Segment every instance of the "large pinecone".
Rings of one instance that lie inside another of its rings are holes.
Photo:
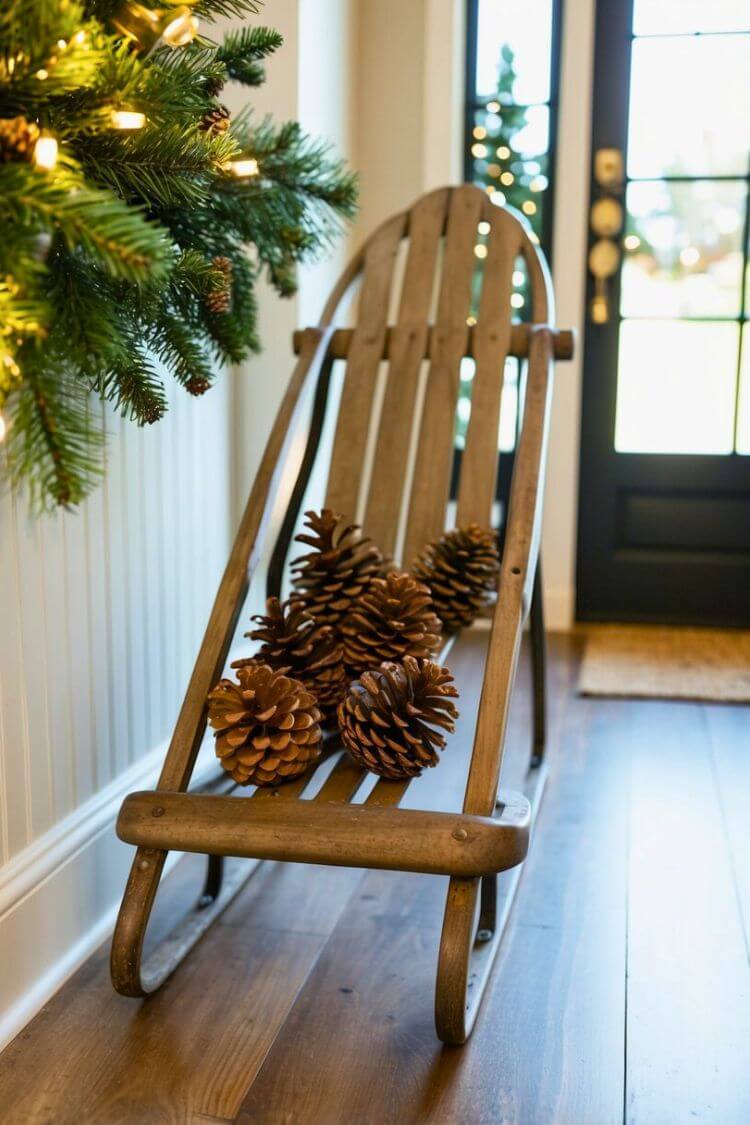
[[[473,622],[483,607],[489,603],[497,588],[500,565],[496,534],[475,524],[449,531],[423,549],[412,567],[412,573],[430,589],[435,609],[446,631],[451,633]]]
[[[341,627],[344,639],[344,658],[347,665],[355,673],[376,667],[383,661],[400,660],[406,656],[427,657],[440,646],[441,623],[434,610],[429,589],[409,575],[399,572],[392,572],[381,578],[375,578]]]
[[[458,696],[451,673],[445,668],[429,660],[420,660],[407,656],[402,663],[383,663],[379,669],[368,671],[352,684],[338,711],[342,741],[350,755],[360,764],[380,776],[393,780],[418,776],[424,768],[438,764],[438,750],[443,749],[446,741],[436,728],[452,733],[458,712],[452,700]]]
[[[343,646],[331,627],[317,625],[302,603],[290,601],[280,603],[279,598],[270,598],[267,602],[265,615],[256,615],[251,619],[260,626],[244,635],[262,643],[256,657],[235,661],[231,667],[240,668],[252,663],[265,663],[273,669],[296,677],[315,697],[319,708],[327,716],[333,715],[346,690],[348,680],[343,661]]]
[[[306,524],[311,534],[299,534],[295,540],[313,547],[311,552],[292,561],[293,581],[296,591],[292,598],[302,601],[317,623],[337,628],[384,566],[383,556],[376,546],[363,536],[358,525],[348,523],[345,517],[329,509],[324,509],[319,513],[312,511],[306,512]]]
[[[322,748],[321,714],[314,698],[298,680],[287,677],[265,665],[251,664],[237,670],[237,682],[223,678],[208,695],[208,720],[215,732],[215,749],[223,767],[239,784],[274,785],[301,775],[320,755]]]
[[[0,163],[30,158],[35,145],[40,135],[39,127],[33,122],[29,122],[24,116],[0,119]]]

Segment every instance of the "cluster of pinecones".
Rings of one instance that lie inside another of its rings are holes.
[[[344,746],[358,763],[388,779],[412,777],[436,763],[446,740],[437,728],[451,733],[457,714],[452,675],[433,660],[443,635],[471,622],[496,589],[499,566],[495,535],[475,525],[449,532],[423,550],[414,565],[412,575],[395,570],[359,527],[329,509],[305,514],[307,531],[296,538],[311,549],[292,563],[293,594],[286,603],[272,597],[247,637],[261,644],[254,656],[233,662],[238,681],[222,680],[208,696],[208,713],[222,765],[239,784],[274,785],[302,774],[323,752],[323,728],[338,725]]]

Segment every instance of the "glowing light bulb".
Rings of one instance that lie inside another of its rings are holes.
[[[258,175],[259,169],[257,160],[250,158],[243,158],[230,161],[227,166],[233,175],[239,178],[247,178]]]
[[[146,123],[146,118],[144,114],[140,112],[127,110],[113,110],[111,114],[111,122],[113,127],[119,130],[137,130],[143,128]]]
[[[471,148],[472,155],[478,158],[484,158],[487,154],[487,149],[485,145],[481,143],[474,143]]]
[[[199,27],[199,21],[186,6],[175,10],[171,18],[162,31],[162,38],[167,45],[174,48],[186,46],[196,37]]]
[[[682,264],[688,267],[696,265],[700,259],[700,252],[696,247],[688,246],[681,250],[679,257]]]
[[[521,287],[524,283],[525,277],[523,272],[519,270],[515,270],[512,275],[512,282],[515,287]]]
[[[489,234],[490,230],[490,223],[486,221],[480,221],[478,225],[478,230],[479,234],[484,235]]]
[[[45,68],[40,68],[35,74],[36,78],[41,81],[45,80],[48,76],[48,72]]]
[[[7,426],[3,415],[0,412],[0,444],[4,441],[7,431]]]
[[[514,175],[511,172],[507,171],[501,175],[500,179],[501,183],[505,186],[509,186],[513,184],[515,179]]]
[[[474,316],[471,315],[466,317],[466,322],[469,327],[475,326],[477,322]]]
[[[33,157],[34,162],[37,168],[47,171],[54,169],[57,163],[58,153],[58,142],[54,137],[47,135],[42,135],[37,140],[34,148]]]
[[[501,159],[508,159],[511,154],[510,149],[506,146],[499,146],[496,150],[496,155]]]
[[[482,244],[477,244],[474,248],[474,253],[477,258],[482,259],[486,258],[487,254],[487,249],[486,245]]]
[[[530,200],[522,202],[522,209],[524,213],[528,215],[532,215],[536,213],[537,209],[536,203]]]
[[[640,247],[641,241],[637,235],[632,234],[625,236],[624,243],[625,249],[632,251],[636,250]]]
[[[488,112],[494,114],[498,113],[501,107],[499,101],[494,100],[487,103],[486,108]]]
[[[513,293],[510,299],[510,303],[513,308],[519,309],[524,306],[525,302],[523,295],[519,293]]]
[[[481,140],[485,138],[487,134],[486,128],[482,126],[476,126],[473,130],[473,135],[477,140]]]

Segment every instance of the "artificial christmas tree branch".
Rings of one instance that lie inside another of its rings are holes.
[[[205,393],[223,363],[238,363],[257,348],[255,285],[263,269],[281,296],[295,291],[297,265],[319,254],[357,205],[355,179],[324,146],[306,137],[297,124],[255,120],[248,111],[232,121],[217,96],[228,79],[254,88],[264,80],[263,61],[282,44],[279,33],[257,25],[234,30],[220,43],[211,43],[198,19],[256,14],[255,0],[201,0],[191,6],[150,7],[131,0],[0,0],[0,407],[11,483],[26,484],[39,507],[78,504],[101,472],[103,437],[92,421],[92,393],[141,424],[155,422],[166,411],[165,372],[193,394]]]

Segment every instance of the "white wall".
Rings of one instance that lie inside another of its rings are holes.
[[[230,522],[228,495],[230,395],[226,380],[200,401],[172,393],[170,415],[159,426],[141,430],[112,418],[108,479],[77,512],[32,518],[21,501],[5,494],[0,501],[0,1032],[1,1043],[89,949],[118,900],[131,852],[115,840],[111,825],[124,792],[153,782],[170,734],[228,549]]]

